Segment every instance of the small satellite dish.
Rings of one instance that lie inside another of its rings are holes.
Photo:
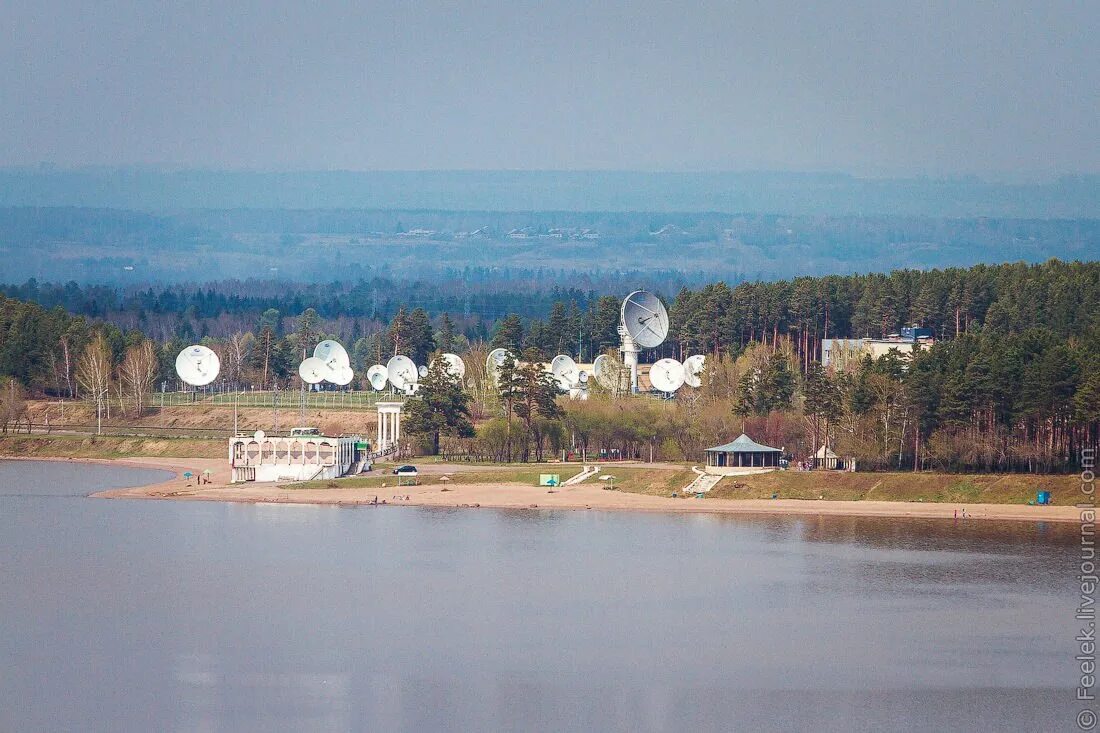
[[[202,386],[212,383],[220,371],[220,361],[216,353],[207,347],[200,345],[193,345],[178,353],[175,365],[177,374],[181,380],[192,386]]]
[[[266,436],[265,432],[262,430],[257,430],[254,434],[254,439],[259,442],[263,441]]]
[[[581,385],[587,385],[589,378],[589,374],[585,371],[581,370],[578,374],[578,383]]]
[[[325,362],[317,357],[308,357],[300,364],[298,372],[303,381],[308,384],[317,384],[323,381],[331,379],[333,372]]]
[[[557,380],[561,388],[566,390],[573,386],[578,380],[579,376],[577,366],[574,360],[568,355],[561,354],[554,357],[550,365],[550,370]]]
[[[499,369],[504,363],[509,354],[509,350],[502,348],[498,348],[491,351],[487,357],[486,362],[486,372],[490,379],[496,382]]]
[[[345,386],[351,383],[354,378],[354,371],[350,366],[344,365],[340,365],[332,371],[332,375],[328,378],[330,382],[339,386]]]
[[[448,372],[453,376],[460,380],[465,376],[466,368],[464,361],[458,355],[451,353],[444,353],[441,358],[445,360]]]
[[[415,364],[409,357],[402,355],[398,355],[391,358],[386,365],[388,380],[393,386],[399,390],[407,391],[407,386],[414,384],[418,381],[419,374]]]
[[[312,355],[331,367],[339,365],[350,366],[350,359],[346,350],[339,342],[330,339],[326,339],[317,344]]]
[[[683,364],[671,358],[664,358],[659,360],[650,367],[649,377],[651,383],[656,390],[663,392],[672,393],[676,391],[684,384],[685,370]]]
[[[386,386],[388,378],[388,372],[386,366],[375,364],[370,367],[367,371],[367,377],[373,389],[380,391],[384,390]]]
[[[691,387],[696,388],[701,386],[702,382],[701,375],[704,370],[706,357],[701,354],[697,354],[688,357],[683,363],[684,371],[684,383]]]
[[[605,389],[612,390],[617,387],[613,366],[609,357],[605,354],[601,354],[594,359],[593,368],[593,375],[600,386]]]
[[[418,375],[421,377],[425,377],[428,372],[428,367],[424,365],[417,366]]]
[[[668,334],[669,324],[668,315],[664,306],[656,296],[646,291],[639,290],[629,294],[621,306],[621,323],[629,335],[638,346],[645,348],[654,348],[663,343]]]

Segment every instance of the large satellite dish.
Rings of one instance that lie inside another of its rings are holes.
[[[333,372],[323,360],[317,357],[308,357],[299,366],[299,375],[304,382],[310,384],[317,384],[326,380],[331,380]]]
[[[200,345],[192,345],[179,353],[176,359],[175,366],[177,374],[181,380],[192,386],[203,386],[211,383],[218,376],[220,369],[220,360],[216,353],[207,347]]]
[[[399,390],[406,390],[410,385],[414,385],[418,380],[419,376],[417,368],[414,362],[409,357],[402,355],[398,355],[391,358],[386,365],[388,380],[393,386]]]
[[[332,372],[331,376],[328,378],[330,382],[339,386],[346,386],[352,382],[354,378],[354,371],[349,365],[338,365]]]
[[[669,320],[665,307],[657,297],[647,291],[638,290],[629,294],[621,306],[621,323],[627,333],[639,347],[654,348],[664,342],[669,330]]]
[[[375,364],[370,367],[367,371],[367,378],[373,389],[380,391],[384,390],[386,386],[388,378],[388,371],[385,365]]]
[[[465,376],[466,368],[464,361],[458,355],[451,353],[444,353],[441,357],[446,363],[447,370],[451,375],[460,380]]]
[[[697,354],[688,357],[683,363],[684,371],[684,382],[689,386],[696,388],[700,387],[702,383],[701,375],[704,370],[706,357],[701,354]]]
[[[550,365],[550,370],[557,380],[560,387],[564,390],[568,390],[579,381],[579,373],[578,368],[574,360],[568,355],[561,354],[554,357]]]
[[[649,375],[651,383],[655,389],[662,392],[671,393],[676,392],[685,382],[685,370],[683,364],[671,358],[664,358],[659,360],[651,366]]]
[[[350,359],[348,354],[344,347],[338,342],[330,339],[326,339],[317,344],[312,355],[325,363],[331,368],[338,366],[350,366]]]

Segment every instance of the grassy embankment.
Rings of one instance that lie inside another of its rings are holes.
[[[812,500],[922,502],[964,504],[1027,504],[1041,490],[1051,491],[1055,504],[1073,504],[1078,498],[1079,481],[1075,476],[1027,475],[1022,474],[966,475],[935,473],[873,473],[819,472],[807,473],[787,471],[759,475],[725,478],[704,498],[737,499],[767,499],[772,498]],[[510,466],[460,466],[447,473],[420,473],[419,485],[466,484],[517,484],[536,487],[540,473],[559,473],[563,481],[579,472],[579,467],[556,464]],[[678,469],[604,465],[600,475],[613,475],[615,490],[666,497],[681,495],[696,475],[686,467]],[[397,486],[396,477],[388,472],[392,465],[380,466],[377,475],[327,481],[304,482],[286,485],[286,489],[353,488],[380,488]],[[610,488],[611,482],[592,477],[586,483]],[[431,463],[418,464],[431,471]]]
[[[418,478],[419,485],[433,485],[516,484],[550,490],[546,487],[537,487],[540,474],[557,473],[563,482],[579,473],[581,466],[558,464],[526,464],[506,466],[490,465],[463,466],[447,473],[421,473]],[[687,470],[606,467],[602,475],[614,475],[614,489],[666,496],[679,491],[694,479],[694,474]],[[393,465],[376,465],[377,475],[347,478],[327,481],[300,482],[282,486],[287,489],[356,488],[371,488],[396,487],[398,478],[389,472]],[[593,477],[585,483],[610,489],[611,484]]]
[[[155,397],[139,417],[113,409],[111,419],[103,419],[104,433],[115,431],[160,433],[170,435],[185,434],[190,430],[215,432],[228,438],[233,426],[233,406],[206,401],[193,404],[158,407]],[[65,401],[63,409],[58,401],[28,401],[28,411],[32,422],[39,427],[48,421],[53,430],[81,429],[87,431],[96,426],[96,415],[93,403],[86,401]],[[304,423],[330,434],[365,432],[376,424],[373,409],[310,408],[306,413]],[[242,407],[238,411],[238,427],[241,432],[251,433],[257,430],[272,431],[275,416],[272,407]],[[299,415],[298,403],[282,404],[279,409],[279,424],[282,432],[303,422]]]
[[[500,466],[492,470],[477,470],[486,467],[474,465],[449,472],[429,473],[420,473],[417,479],[418,485],[443,485],[448,483],[457,485],[484,484],[518,484],[537,486],[540,474],[558,474],[563,482],[580,472],[580,466],[545,465],[524,464],[512,466]],[[391,472],[395,464],[376,464],[371,476],[360,476],[331,480],[322,480],[285,484],[281,488],[291,489],[352,488],[377,488],[397,486],[398,477]]]
[[[708,494],[707,498],[748,499],[768,499],[775,494],[784,499],[871,501],[1022,504],[1035,500],[1037,491],[1050,491],[1055,504],[1073,504],[1079,499],[1080,480],[1073,475],[983,474],[964,474],[896,472],[892,473],[802,472],[787,471],[750,476],[725,478]]]
[[[24,458],[71,458],[108,459],[132,457],[220,458],[227,456],[227,444],[224,439],[210,440],[195,438],[155,438],[69,435],[9,434],[0,436],[0,456],[10,456]]]

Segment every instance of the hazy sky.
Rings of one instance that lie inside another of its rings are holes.
[[[6,0],[0,4],[0,165],[52,162],[63,165],[149,163],[222,168],[301,169],[443,169],[844,170],[865,175],[1100,172],[1100,0],[1038,1],[803,0],[799,2],[601,2],[594,0],[451,2],[73,2]]]

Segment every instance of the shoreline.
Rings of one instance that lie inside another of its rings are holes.
[[[57,459],[161,469],[175,472],[175,478],[151,485],[95,492],[89,498],[203,501],[238,503],[355,506],[370,506],[376,495],[380,506],[412,506],[463,509],[467,508],[590,511],[634,511],[650,513],[783,515],[796,516],[841,516],[961,520],[1080,522],[1080,511],[1072,505],[1039,506],[1004,504],[778,499],[710,499],[674,498],[604,489],[594,483],[582,483],[553,490],[514,483],[484,484],[440,484],[401,487],[361,488],[286,489],[277,483],[229,485],[229,471],[223,459],[193,459],[137,457],[120,459]],[[186,470],[212,472],[211,483],[201,485],[181,477]],[[51,460],[31,457],[13,460]]]

